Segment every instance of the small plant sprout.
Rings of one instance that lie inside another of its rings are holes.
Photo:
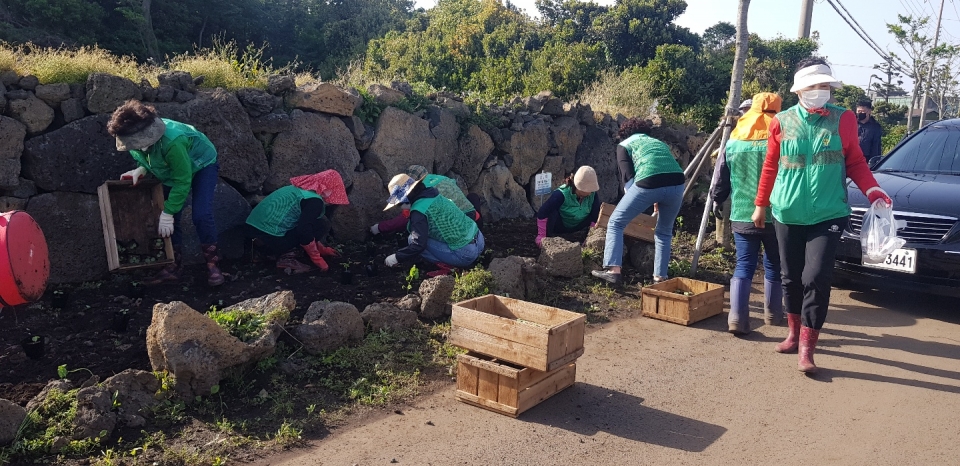
[[[405,278],[406,282],[405,290],[409,291],[412,290],[414,281],[420,278],[420,273],[418,268],[414,264],[409,270]]]
[[[63,365],[58,366],[57,371],[58,375],[61,379],[65,379],[71,373],[82,371],[87,371],[91,376],[95,375],[89,369],[85,368],[77,368],[79,369],[68,370],[67,365],[63,363]]]
[[[340,265],[344,270],[345,271],[349,271],[351,264],[349,261],[344,261],[346,262],[342,262]]]
[[[31,342],[36,343],[40,341],[41,337],[42,336],[36,335],[35,335],[31,337]]]

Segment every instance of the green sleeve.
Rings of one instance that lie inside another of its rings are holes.
[[[171,145],[168,151],[164,154],[164,158],[170,169],[170,179],[171,189],[164,205],[164,212],[172,215],[178,213],[183,208],[186,198],[190,191],[193,177],[193,164],[188,151],[188,138],[181,136],[176,139]]]

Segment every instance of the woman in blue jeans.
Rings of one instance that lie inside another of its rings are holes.
[[[404,204],[403,215],[407,216],[408,245],[385,259],[385,266],[393,267],[402,262],[411,262],[421,257],[435,264],[438,269],[427,274],[431,277],[449,274],[454,268],[468,268],[478,259],[484,248],[484,238],[475,221],[462,212],[452,201],[440,195],[436,187],[427,187],[422,183],[422,179],[415,179],[405,174],[399,174],[394,177],[387,186],[391,194],[385,211],[399,204]]]
[[[665,143],[649,136],[651,126],[645,121],[634,118],[628,120],[621,126],[619,135],[621,140],[617,147],[617,155],[621,178],[626,191],[608,221],[604,257],[605,270],[593,271],[592,275],[614,285],[622,284],[621,268],[623,256],[623,231],[630,221],[653,205],[658,209],[657,225],[655,231],[655,262],[653,274],[654,283],[667,279],[674,222],[681,208],[685,178],[682,170]]]
[[[767,325],[779,324],[783,314],[783,292],[780,273],[781,269],[779,248],[770,209],[766,207],[766,223],[764,228],[757,228],[751,219],[761,172],[766,155],[770,122],[781,109],[782,99],[776,94],[764,92],[753,96],[751,107],[739,120],[718,160],[718,177],[713,184],[711,195],[715,202],[714,213],[718,220],[727,215],[731,221],[736,247],[737,263],[730,285],[730,311],[728,315],[728,331],[736,335],[744,335],[750,333],[749,316],[749,301],[753,277],[756,270],[761,244],[764,251],[764,320]],[[722,212],[721,206],[728,197],[732,199],[730,212]]]

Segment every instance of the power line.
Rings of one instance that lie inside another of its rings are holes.
[[[905,9],[909,11],[910,15],[914,15],[919,16],[913,8],[911,4],[903,0],[899,0],[901,4]]]
[[[862,27],[858,28],[859,24],[854,26],[855,21],[844,6],[843,9],[850,16],[850,20],[840,10],[836,4],[840,0],[826,0],[837,13],[864,42],[882,58],[900,72],[909,75],[899,64],[894,62],[894,57],[892,57],[886,53],[869,37],[865,31],[861,31]]]
[[[833,0],[836,4],[840,6],[853,22],[863,33],[872,44],[875,49],[882,49],[866,32],[864,28],[860,25],[852,15],[840,1],[841,0]]]

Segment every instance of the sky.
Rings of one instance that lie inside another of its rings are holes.
[[[872,66],[883,61],[845,22],[825,0],[815,1],[811,30],[820,33],[820,54],[826,56],[831,63],[836,77],[846,84],[867,87],[872,74],[879,74]],[[906,56],[887,30],[886,23],[897,23],[897,15],[930,16],[931,37],[940,1],[934,0],[840,0],[852,16],[881,48]],[[749,7],[748,20],[748,31],[767,39],[779,36],[794,38],[798,36],[801,4],[801,0],[752,0]],[[677,23],[699,34],[721,20],[736,24],[738,0],[687,0],[687,11],[677,19]],[[940,40],[960,45],[960,0],[946,0]],[[535,0],[510,0],[533,17],[537,15]],[[417,7],[430,8],[436,4],[436,0],[415,0]],[[615,0],[595,0],[598,4],[611,5]],[[908,80],[904,85],[909,92],[911,84]]]

